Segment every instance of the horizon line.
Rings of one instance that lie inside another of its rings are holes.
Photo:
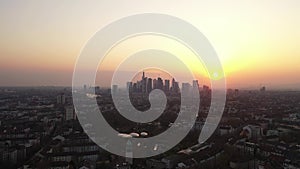
[[[58,88],[71,88],[72,90],[72,86],[70,85],[8,85],[0,85],[0,88],[45,88],[49,87]],[[299,91],[300,93],[300,87],[298,88],[294,88],[274,87],[268,88],[268,86],[266,86],[267,91]],[[227,87],[226,90],[233,89],[233,90],[237,89],[241,91],[259,91],[260,89],[261,88],[249,87],[239,87],[241,88],[233,87]],[[111,87],[98,85],[93,85],[95,86],[87,86],[90,87],[99,87],[105,89],[111,89]],[[121,85],[120,89],[126,89],[126,86],[122,87]],[[76,86],[78,87],[82,87],[83,89],[83,86]],[[118,86],[119,88],[119,85]]]

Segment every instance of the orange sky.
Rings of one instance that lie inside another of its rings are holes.
[[[71,85],[73,67],[81,49],[91,36],[99,29],[117,19],[134,14],[148,12],[169,14],[183,19],[197,27],[209,40],[218,54],[223,65],[226,76],[228,87],[247,88],[257,88],[261,85],[266,85],[272,88],[292,89],[300,87],[300,16],[300,0],[267,0],[263,1],[257,0],[236,1],[232,0],[225,0],[177,2],[167,0],[162,2],[157,0],[151,1],[128,0],[120,1],[111,0],[106,2],[92,1],[88,4],[83,2],[51,1],[38,2],[34,1],[0,1],[0,8],[0,86],[47,85]],[[159,47],[173,52],[180,57],[189,59],[183,47],[177,51],[169,45],[164,45],[169,43],[162,43]],[[139,50],[144,47],[137,44],[143,39],[133,39],[132,42],[125,42],[124,46],[131,46],[139,46]],[[127,52],[120,45],[117,52],[120,57]],[[190,63],[193,71],[201,73],[202,69]],[[109,67],[105,67],[105,71],[111,71]],[[188,59],[187,62],[193,62]]]

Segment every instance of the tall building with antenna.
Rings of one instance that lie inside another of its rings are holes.
[[[145,77],[145,73],[143,70],[143,73],[141,83],[142,87],[141,85],[142,89],[142,93],[146,93],[147,91],[147,77]]]

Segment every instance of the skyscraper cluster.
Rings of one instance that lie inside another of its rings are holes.
[[[168,79],[163,80],[160,76],[156,79],[149,78],[145,76],[145,72],[144,71],[141,79],[135,83],[131,82],[127,82],[127,90],[131,91],[129,92],[140,93],[149,93],[154,89],[158,89],[162,90],[166,92],[175,93],[179,93],[180,91],[178,81],[177,83],[173,77],[172,82],[170,85],[170,80]]]

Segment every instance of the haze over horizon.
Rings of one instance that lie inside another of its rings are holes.
[[[267,1],[252,0],[240,1],[228,0],[203,2],[199,1],[184,2],[164,1],[117,1],[113,0],[108,2],[92,1],[88,3],[77,1],[73,3],[54,1],[12,1],[0,1],[0,4],[0,86],[72,86],[72,75],[77,56],[88,40],[100,29],[106,25],[118,19],[138,13],[159,13],[171,15],[185,20],[198,28],[207,38],[215,49],[223,65],[228,88],[256,89],[263,85],[270,89],[300,89],[300,46],[300,1],[295,0],[279,1],[265,0]],[[116,57],[130,53],[135,49],[141,49],[143,45],[159,45],[165,49],[172,50],[182,58],[190,58],[185,49],[175,42],[166,39],[154,37],[130,39],[122,44],[109,54]],[[95,84],[106,86],[108,80],[104,78],[113,72],[111,65],[119,63],[110,63],[102,67],[103,78]],[[205,76],[202,69],[197,66],[193,61],[188,59],[190,66],[196,74],[200,84]],[[156,44],[157,40],[162,44]],[[133,71],[129,67],[127,71]]]

